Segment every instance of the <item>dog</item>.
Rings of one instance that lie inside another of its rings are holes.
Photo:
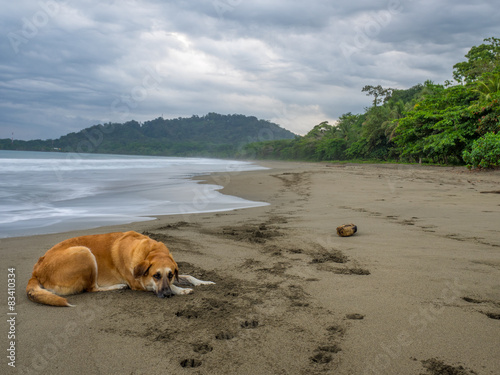
[[[210,284],[215,284],[210,281],[202,281],[188,275],[179,275],[178,266],[168,249],[165,245],[137,232],[131,231],[77,237],[66,240],[52,247],[34,266],[32,276],[27,285],[26,291],[29,299],[38,303],[55,306],[73,306],[62,296],[86,292],[99,292],[129,288],[133,290],[153,291],[160,298],[193,293],[192,289],[178,286],[194,286]]]

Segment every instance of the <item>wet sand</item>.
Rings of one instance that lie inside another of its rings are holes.
[[[4,307],[2,373],[84,374],[331,374],[500,374],[500,172],[477,173],[461,168],[385,165],[338,165],[307,163],[259,162],[272,169],[239,173],[219,173],[200,179],[224,186],[223,193],[270,203],[269,206],[225,212],[167,216],[151,221],[83,231],[0,240],[2,260],[0,297]],[[51,246],[64,239],[79,235],[134,230],[166,243],[183,272],[217,284],[197,287],[192,295],[161,299],[150,293],[127,290],[69,296],[74,308],[58,308],[35,304],[27,299],[24,291],[34,264]],[[7,277],[8,267],[15,267],[16,281],[15,369],[9,369],[5,354],[9,348],[8,332]],[[353,222],[359,229],[353,237],[339,238],[334,229],[339,225]],[[211,195],[200,183],[196,207],[209,201]]]

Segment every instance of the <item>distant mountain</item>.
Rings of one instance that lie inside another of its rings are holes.
[[[201,117],[195,116],[188,118],[167,119],[159,118],[141,124],[135,120],[124,123],[111,123],[93,126],[76,133],[71,133],[54,140],[12,141],[8,139],[0,139],[0,149],[9,150],[38,151],[51,151],[95,153],[109,153],[174,156],[205,156],[228,157],[235,155],[244,145],[254,142],[296,138],[295,134],[273,123],[252,116],[236,115],[221,115],[213,112]]]

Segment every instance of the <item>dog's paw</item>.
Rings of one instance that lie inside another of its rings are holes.
[[[208,285],[215,284],[215,282],[209,281],[201,281],[200,279],[200,283],[197,285]]]
[[[193,289],[188,288],[184,288],[178,293],[181,295],[185,295],[193,293]]]

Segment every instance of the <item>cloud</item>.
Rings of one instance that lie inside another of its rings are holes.
[[[53,138],[94,124],[112,121],[149,120],[162,115],[167,118],[212,112],[246,114],[273,121],[299,134],[304,134],[321,121],[333,121],[346,112],[361,113],[371,102],[360,90],[367,83],[405,89],[429,79],[439,83],[451,78],[452,67],[469,49],[497,31],[496,6],[493,1],[471,2],[391,0],[380,3],[368,1],[259,1],[233,0],[99,2],[94,0],[69,1],[43,0],[38,2],[5,5],[1,15],[0,70],[0,138],[10,137],[12,131],[18,139]]]

